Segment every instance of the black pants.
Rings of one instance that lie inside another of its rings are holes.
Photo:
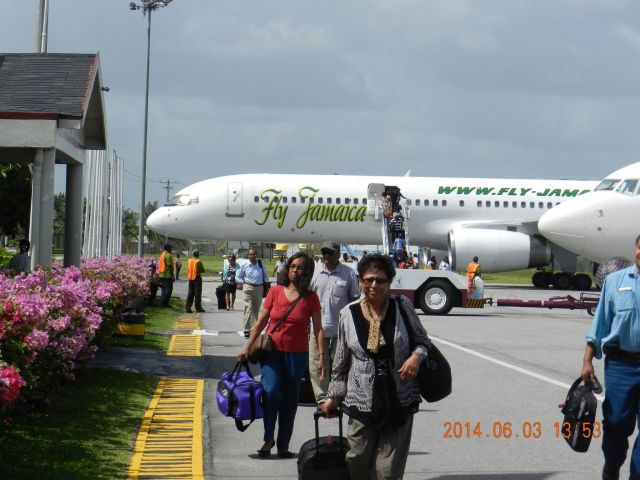
[[[169,306],[169,301],[171,297],[173,288],[173,278],[161,278],[159,279],[160,287],[162,289],[161,302],[161,306]]]
[[[188,293],[185,306],[185,310],[190,311],[195,299],[195,308],[197,312],[202,310],[201,300],[202,290],[202,277],[198,277],[193,280],[189,280],[188,287]]]

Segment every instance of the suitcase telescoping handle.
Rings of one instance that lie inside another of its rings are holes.
[[[314,412],[315,431],[316,449],[316,453],[318,453],[320,448],[319,423],[319,418],[324,418],[325,416],[321,411]],[[342,422],[343,418],[343,414],[342,409],[339,408],[336,413],[339,422],[339,440],[341,449],[344,448],[343,430],[343,426]]]

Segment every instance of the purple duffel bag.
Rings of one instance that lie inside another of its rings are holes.
[[[255,419],[263,418],[264,414],[262,403],[263,388],[260,382],[256,381],[251,373],[247,362],[238,362],[232,372],[225,372],[218,383],[216,395],[217,404],[219,409],[223,415],[234,418],[237,427],[239,431],[244,432]],[[249,424],[243,425],[244,420],[249,420]],[[242,370],[243,366],[246,371]]]

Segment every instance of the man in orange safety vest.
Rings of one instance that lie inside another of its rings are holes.
[[[199,258],[199,251],[193,251],[193,258],[188,259],[188,269],[187,273],[188,283],[188,293],[185,306],[185,313],[192,313],[191,308],[195,300],[195,308],[197,312],[205,312],[201,305],[202,287],[202,275],[204,272],[204,267],[202,262]]]

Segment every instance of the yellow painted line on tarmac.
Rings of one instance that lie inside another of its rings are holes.
[[[202,407],[204,391],[204,379],[184,379],[161,377],[143,419],[134,448],[134,454],[128,476],[129,480],[150,479],[187,479],[200,480],[204,479],[203,451],[202,440],[203,431],[202,420]],[[170,356],[201,356],[201,335],[172,335],[167,353]],[[186,316],[179,319],[176,325],[177,330],[195,330],[200,328],[199,317]]]
[[[200,329],[199,316],[184,316],[179,319],[176,326],[176,330],[196,330]]]
[[[202,434],[202,403],[204,391],[204,379],[183,379],[162,377],[159,381],[143,420],[135,445],[133,459],[128,476],[129,480],[148,479],[187,479],[204,480]]]
[[[168,350],[166,355],[173,356],[201,356],[201,336],[197,335],[192,335],[173,335],[171,338]]]

